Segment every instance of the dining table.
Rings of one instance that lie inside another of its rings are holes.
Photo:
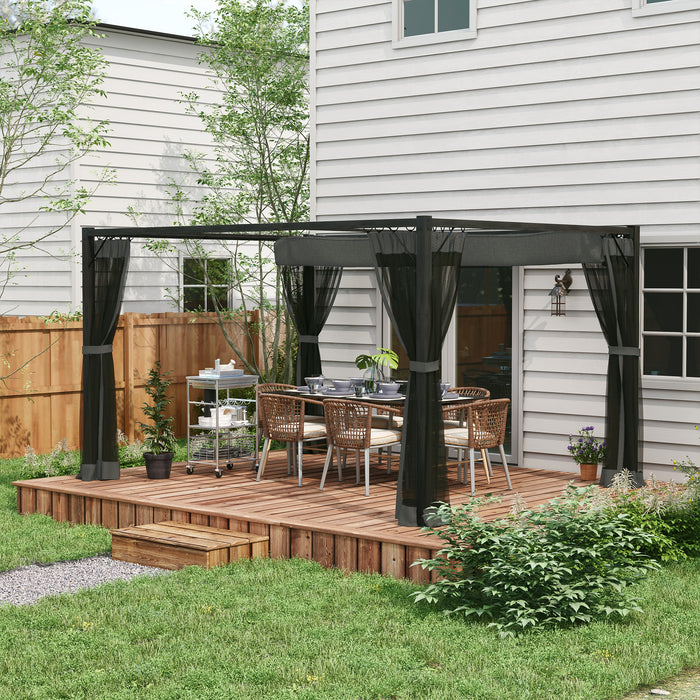
[[[396,414],[396,410],[402,408],[406,398],[405,394],[399,393],[383,397],[380,392],[372,394],[363,393],[361,396],[357,396],[354,391],[336,392],[330,387],[322,387],[315,391],[311,391],[307,386],[300,386],[294,389],[285,389],[277,392],[284,395],[294,395],[310,399],[317,402],[335,398],[369,404],[381,414],[383,406],[391,408],[391,411],[385,411],[390,417]],[[465,426],[466,407],[476,399],[471,396],[464,396],[448,390],[441,396],[441,404],[445,407],[449,406],[458,409],[462,408],[459,413],[459,427]]]

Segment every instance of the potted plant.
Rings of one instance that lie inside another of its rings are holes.
[[[398,369],[398,356],[393,350],[385,348],[377,348],[376,354],[359,354],[355,359],[355,363],[358,369],[365,370],[363,377],[366,390],[370,393],[378,392],[379,386],[379,382],[386,379],[383,368],[394,369]]]
[[[581,480],[586,481],[593,481],[597,478],[598,464],[604,460],[606,447],[605,442],[593,436],[594,426],[580,428],[576,435],[569,435],[569,444],[568,449],[574,461],[580,465],[580,470]]]
[[[158,479],[169,478],[174,454],[175,437],[172,425],[175,418],[165,416],[166,409],[172,402],[172,398],[165,394],[171,382],[161,371],[160,361],[156,361],[154,368],[149,370],[148,380],[145,386],[145,391],[152,401],[143,403],[142,409],[146,417],[150,419],[150,423],[138,422],[145,436],[144,444],[148,451],[144,452],[147,476],[151,479]]]

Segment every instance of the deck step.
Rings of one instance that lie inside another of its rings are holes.
[[[116,529],[112,530],[112,557],[117,560],[174,570],[193,565],[209,568],[229,563],[238,559],[265,557],[269,556],[269,537],[200,525],[173,521],[160,521],[162,522]]]

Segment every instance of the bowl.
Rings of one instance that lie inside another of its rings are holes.
[[[346,392],[350,391],[351,384],[350,380],[333,380],[334,389],[340,392]]]
[[[399,385],[397,382],[380,382],[379,384],[381,393],[389,395],[394,395],[398,393]]]

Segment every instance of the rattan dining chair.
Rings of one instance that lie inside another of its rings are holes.
[[[470,397],[476,400],[490,399],[490,391],[484,387],[466,386],[463,387],[455,387],[450,390],[451,393],[455,393],[463,397]],[[464,407],[452,408],[446,406],[443,410],[443,417],[446,426],[455,426],[460,427],[464,426],[463,418],[464,411]]]
[[[259,400],[260,394],[267,393],[284,392],[282,391],[296,389],[296,386],[290,384],[269,382],[271,383],[259,383],[256,388],[257,396],[257,420],[259,429],[261,435],[263,430],[262,425],[262,415],[263,409]],[[290,474],[294,468],[296,474],[296,462],[294,449],[292,443],[287,443],[287,473]]]
[[[510,399],[500,399],[476,401],[466,408],[467,415],[465,427],[445,426],[444,431],[446,448],[455,448],[462,452],[469,449],[470,478],[471,494],[475,495],[475,474],[474,470],[475,450],[480,450],[488,482],[490,483],[491,462],[488,453],[489,449],[498,448],[500,453],[505,473],[508,489],[512,489],[504,445],[508,407],[510,403]],[[466,458],[458,463],[458,478],[462,469],[462,481],[466,484]]]
[[[348,450],[354,451],[356,456],[356,483],[360,484],[360,451],[364,452],[364,466],[365,496],[369,496],[369,450],[388,448],[387,460],[390,471],[391,447],[401,443],[401,429],[396,429],[372,427],[372,407],[361,402],[329,399],[324,402],[328,447],[320,487],[323,491],[327,474],[332,458],[332,451],[336,449],[339,481],[342,481],[342,469],[341,450],[346,454]],[[385,411],[398,414],[400,410],[387,407]]]
[[[275,440],[291,444],[296,450],[296,463],[299,486],[302,486],[302,455],[304,442],[326,438],[326,428],[325,424],[305,420],[305,410],[307,403],[321,403],[304,398],[263,392],[258,396],[263,435],[265,439],[256,481],[259,481],[263,475],[269,453],[271,441]]]

